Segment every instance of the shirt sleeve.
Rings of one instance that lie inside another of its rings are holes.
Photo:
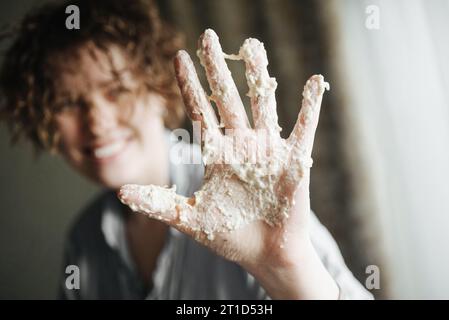
[[[346,265],[336,242],[328,230],[320,222],[312,211],[310,226],[312,243],[320,258],[326,268],[336,282],[340,290],[339,299],[344,300],[354,299],[357,300],[370,300],[374,299],[373,295],[366,289],[362,285],[354,276]]]

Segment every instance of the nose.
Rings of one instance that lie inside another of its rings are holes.
[[[117,124],[116,114],[114,106],[105,99],[100,96],[95,96],[90,99],[86,106],[86,121],[85,121],[88,132],[95,136],[101,136],[115,127]]]

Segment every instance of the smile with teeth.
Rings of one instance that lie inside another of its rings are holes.
[[[120,140],[115,142],[114,142],[101,147],[95,148],[93,150],[93,154],[95,158],[100,159],[111,157],[119,153],[124,147],[126,143],[126,140]]]

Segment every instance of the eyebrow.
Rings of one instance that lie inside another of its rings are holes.
[[[64,92],[57,92],[56,96],[56,100],[58,101],[67,100],[76,100],[76,99],[73,95],[66,91],[62,91]]]
[[[110,71],[112,78],[101,82],[98,84],[100,88],[102,88],[115,84],[123,84],[123,81],[126,77],[128,73],[132,73],[132,71],[127,67],[125,67],[119,70],[110,70]]]
[[[98,86],[101,88],[109,87],[109,86],[117,84],[122,84],[122,80],[121,82],[120,79],[114,79],[116,78],[108,80],[107,80],[100,82],[99,82]]]

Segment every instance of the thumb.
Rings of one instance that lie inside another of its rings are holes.
[[[133,211],[145,214],[149,217],[163,221],[170,225],[179,229],[185,229],[181,227],[188,225],[190,215],[192,211],[192,206],[190,206],[186,197],[176,194],[176,187],[168,188],[152,185],[143,186],[141,185],[128,184],[121,187],[118,193],[118,197],[122,203],[130,207]]]

